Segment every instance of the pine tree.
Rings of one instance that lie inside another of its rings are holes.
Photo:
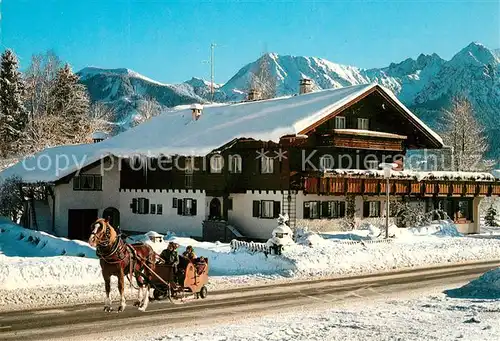
[[[492,203],[489,208],[487,210],[485,217],[485,221],[487,226],[494,227],[499,226],[497,220],[497,212],[495,207],[494,207]]]
[[[88,117],[90,103],[88,93],[86,87],[82,84],[80,84],[78,75],[74,74],[69,65],[67,64],[58,71],[50,90],[50,103],[48,103],[48,114],[57,116],[62,119],[63,125],[61,132],[67,138],[72,139],[79,135],[81,128],[81,121],[87,119]]]
[[[19,67],[17,58],[12,50],[8,49],[1,55],[0,70],[0,156],[5,157],[17,151],[17,145],[26,126],[27,122],[27,114],[24,107],[25,85],[21,74],[18,69]]]

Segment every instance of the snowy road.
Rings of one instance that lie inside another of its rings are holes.
[[[466,264],[402,271],[369,276],[358,276],[350,278],[289,283],[280,287],[268,286],[240,289],[231,291],[213,293],[208,300],[197,301],[175,306],[165,302],[151,302],[147,313],[140,313],[130,305],[124,313],[105,314],[101,312],[102,305],[83,305],[67,308],[18,312],[9,312],[0,314],[0,340],[35,340],[52,339],[95,340],[105,337],[114,337],[126,331],[127,335],[131,333],[139,333],[143,330],[161,330],[165,331],[169,328],[186,326],[196,321],[197,324],[208,324],[231,318],[254,314],[269,314],[275,312],[282,312],[292,308],[328,304],[332,306],[351,299],[367,299],[385,293],[394,295],[419,288],[445,283],[452,285],[463,283],[492,268],[500,266],[500,262],[479,262]]]

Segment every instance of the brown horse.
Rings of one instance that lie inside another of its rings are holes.
[[[149,284],[152,274],[144,265],[153,270],[156,258],[156,254],[150,246],[146,244],[126,244],[117,234],[115,230],[106,219],[98,219],[92,226],[93,230],[89,239],[89,244],[96,248],[96,252],[100,259],[100,264],[105,284],[106,296],[104,311],[108,312],[112,311],[110,293],[111,290],[110,281],[112,275],[118,277],[118,289],[120,293],[120,305],[117,311],[121,312],[125,309],[126,303],[124,293],[124,279],[126,274],[134,275],[138,285],[138,297],[134,305],[139,307],[139,310],[145,311],[149,301]],[[132,281],[132,275],[128,280]]]

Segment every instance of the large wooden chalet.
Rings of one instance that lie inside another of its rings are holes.
[[[262,101],[254,91],[251,100],[236,104],[180,107],[115,137],[94,144],[53,148],[2,172],[1,177],[19,176],[27,183],[41,183],[50,189],[45,199],[30,203],[25,223],[70,238],[87,239],[91,222],[99,216],[108,217],[123,230],[138,232],[171,232],[212,240],[226,240],[235,236],[267,240],[274,226],[279,213],[288,213],[291,226],[308,225],[316,229],[335,230],[345,216],[350,214],[361,220],[380,219],[385,213],[386,181],[377,166],[382,162],[391,162],[399,165],[392,171],[389,188],[392,201],[406,201],[426,211],[441,209],[454,219],[461,232],[474,233],[479,231],[479,203],[482,197],[500,194],[500,181],[489,174],[404,170],[408,149],[441,149],[443,145],[441,138],[414,115],[388,90],[378,85],[363,85],[310,93],[310,82],[302,80],[300,95]],[[76,161],[63,170],[48,167],[39,170],[39,161],[44,155],[49,161],[65,155]],[[351,202],[351,210],[347,206],[346,201]]]

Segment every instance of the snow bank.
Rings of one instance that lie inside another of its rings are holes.
[[[285,258],[272,255],[266,255],[263,253],[251,253],[241,250],[235,252],[231,252],[230,244],[217,242],[213,243],[207,242],[199,242],[190,238],[178,237],[173,234],[169,233],[164,238],[163,242],[159,243],[151,242],[149,238],[145,235],[134,236],[131,240],[144,242],[152,246],[156,253],[161,253],[161,251],[167,248],[169,242],[172,241],[179,244],[179,254],[183,253],[188,245],[192,245],[196,255],[205,257],[209,259],[210,271],[210,275],[215,276],[250,275],[265,274],[286,274],[294,269],[294,265]]]
[[[0,289],[15,289],[22,288],[90,284],[102,282],[102,278],[98,261],[95,254],[95,249],[91,247],[85,242],[69,240],[65,238],[58,238],[44,232],[29,230],[21,227],[4,218],[0,218],[0,268]]]
[[[462,287],[457,289],[453,289],[445,291],[445,293],[448,297],[455,298],[478,299],[500,299],[500,268],[499,268],[488,271],[480,277],[474,280]]]
[[[99,262],[95,259],[91,259],[76,257],[61,256],[55,257],[9,257],[0,254],[0,265],[2,269],[0,272],[0,289],[36,288],[41,287],[68,285],[83,285],[101,283],[103,282]]]
[[[44,232],[26,229],[13,223],[6,218],[0,217],[0,252],[7,256],[33,257],[68,256],[74,256],[92,258],[96,258],[95,249],[89,246],[89,244],[81,241],[71,240],[64,238],[56,237]]]

